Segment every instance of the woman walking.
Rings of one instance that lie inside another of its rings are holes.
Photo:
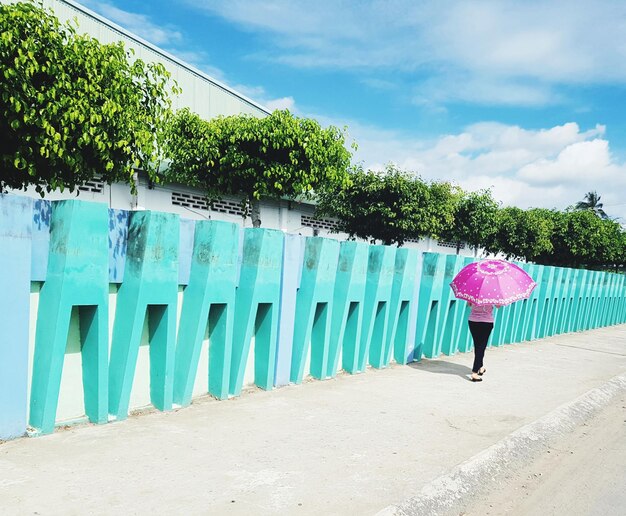
[[[499,305],[486,304],[480,305],[469,303],[471,310],[468,321],[470,331],[474,344],[474,360],[471,377],[471,381],[476,382],[482,381],[482,375],[487,371],[483,364],[483,360],[489,337],[494,327],[494,307],[499,309]]]
[[[494,325],[493,307],[498,308],[529,297],[536,285],[535,281],[521,268],[516,264],[496,259],[490,259],[473,262],[467,265],[455,276],[450,285],[456,297],[468,301],[471,311],[468,320],[469,327],[474,343],[475,358],[472,370],[471,380],[475,382],[482,381],[482,376],[486,371],[483,362],[484,355],[488,340]]]

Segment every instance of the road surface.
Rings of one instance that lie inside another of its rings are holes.
[[[588,423],[578,427],[575,431],[558,441],[534,462],[508,478],[499,489],[475,501],[461,513],[466,516],[491,515],[531,516],[565,515],[570,516],[622,516],[626,514],[626,396],[621,396]]]

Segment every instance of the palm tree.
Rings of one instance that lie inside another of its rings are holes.
[[[589,210],[594,212],[595,214],[603,219],[607,219],[609,218],[603,209],[603,203],[600,202],[601,196],[598,195],[596,191],[590,191],[584,196],[584,200],[576,203],[575,208],[577,210]]]

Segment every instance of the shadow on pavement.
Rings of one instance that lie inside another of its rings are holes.
[[[460,377],[468,381],[471,381],[470,377],[471,373],[471,367],[441,360],[434,360],[422,359],[421,361],[408,364],[408,366],[414,369],[427,372],[429,373],[455,375]]]

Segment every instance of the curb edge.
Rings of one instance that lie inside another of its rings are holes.
[[[376,514],[376,516],[415,516],[452,513],[458,510],[473,497],[488,490],[504,472],[528,463],[552,442],[593,417],[596,413],[607,406],[619,394],[626,391],[626,373],[616,376],[602,385],[589,391],[570,402],[563,404],[539,419],[520,428],[491,446],[455,467],[450,472],[435,479],[424,486],[419,494],[400,503],[387,506]]]

